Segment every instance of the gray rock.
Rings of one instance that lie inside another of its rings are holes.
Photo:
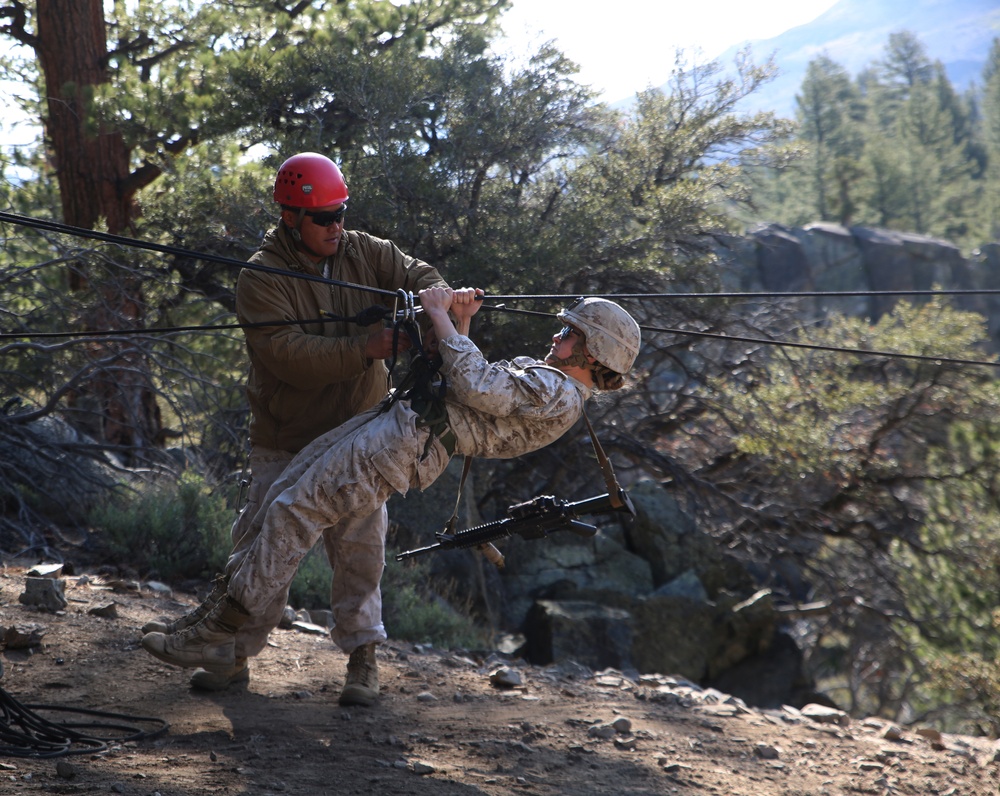
[[[693,520],[682,508],[673,496],[657,483],[650,481],[641,481],[628,491],[638,513],[628,533],[632,549],[649,563],[652,573],[654,586],[658,588],[676,578],[688,570],[694,571],[712,600],[721,589],[748,594],[753,592],[752,579],[743,567],[731,557],[722,552],[712,537],[698,530]]]
[[[710,604],[676,596],[656,596],[635,602],[631,609],[633,633],[632,663],[641,672],[655,672],[680,675],[694,681],[699,681],[706,676],[709,666],[709,658],[713,645],[715,608]]]
[[[54,579],[47,577],[25,577],[25,590],[18,598],[20,603],[31,606],[35,606],[43,610],[55,613],[65,609],[68,603],[65,594],[65,582],[61,579]]]
[[[539,600],[535,604],[525,625],[525,657],[534,664],[546,665],[555,661],[572,660],[596,670],[612,667],[621,669],[631,667],[632,635],[629,612],[593,602],[568,600]]]
[[[708,595],[703,584],[693,569],[688,569],[669,582],[664,584],[653,592],[653,596],[670,596],[683,597],[692,601],[709,603]]]

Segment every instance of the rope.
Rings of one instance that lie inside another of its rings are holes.
[[[310,319],[280,319],[247,323],[215,324],[147,328],[143,329],[113,329],[98,331],[60,332],[16,332],[0,333],[0,340],[6,339],[39,338],[96,338],[129,335],[137,336],[231,329],[240,329],[276,326],[314,324],[332,322],[346,322],[364,326],[368,326],[382,320],[391,312],[388,308],[373,304],[352,317],[342,316],[326,312],[322,318]]]
[[[51,758],[68,755],[100,752],[106,750],[109,742],[122,742],[155,738],[167,731],[169,724],[160,718],[136,716],[88,709],[41,705],[24,705],[0,687],[0,756]],[[115,720],[111,722],[92,721],[67,723],[53,721],[42,717],[36,711],[73,714]],[[156,729],[145,732],[132,723],[154,724]],[[86,734],[83,729],[102,731],[100,735]],[[115,731],[121,734],[110,735],[107,731]]]
[[[395,296],[397,292],[300,272],[291,272],[220,255],[216,255],[165,244],[158,244],[124,236],[77,227],[53,221],[0,211],[0,222],[6,222],[52,232],[179,256],[327,284],[351,288],[386,296]],[[615,299],[718,299],[813,298],[917,296],[926,297],[951,295],[968,296],[1000,294],[1000,288],[992,289],[905,290],[853,291],[737,292],[610,294],[587,294],[583,297]],[[564,301],[580,298],[580,294],[522,294],[490,296],[495,300],[504,301],[538,300],[551,301]]]
[[[142,249],[237,267],[245,269],[355,289],[379,295],[394,297],[397,292],[301,272],[295,272],[228,257],[193,251],[179,247],[143,241],[136,239],[72,226],[52,221],[42,220],[0,211],[0,222],[8,222],[43,230],[111,243],[122,246]]]
[[[355,289],[399,299],[401,295],[407,299],[405,313],[410,321],[417,310],[413,307],[413,296],[402,291],[391,291],[300,272],[292,272],[245,261],[126,237],[0,211],[0,221],[132,247],[197,259]],[[951,290],[843,291],[824,292],[804,291],[772,293],[767,292],[606,294],[589,294],[585,296],[621,300],[678,299],[756,299],[914,296],[929,297],[951,295],[987,295],[1000,293],[1000,289],[957,289]],[[997,367],[999,362],[859,349],[719,334],[686,330],[640,326],[645,331],[711,338],[727,341],[817,350],[851,354],[915,360],[935,363]],[[252,324],[222,324],[164,327],[141,330],[115,330],[75,332],[0,333],[0,339],[100,337],[124,335],[144,335],[325,322],[323,319],[256,322]],[[494,301],[562,301],[580,298],[580,294],[523,294],[489,296]],[[503,304],[485,305],[481,309],[550,318],[555,314],[507,307]],[[362,321],[333,316],[325,320],[346,320],[368,325],[376,320]],[[365,312],[374,311],[377,307],[370,307]]]
[[[815,350],[870,356],[876,356],[932,362],[936,364],[952,364],[996,367],[1000,366],[1000,362],[993,360],[969,360],[939,356],[912,354],[865,349],[853,349],[842,347],[786,341],[777,341],[759,338],[675,329],[640,326],[641,329],[648,331],[710,338],[730,342],[747,342],[759,344]]]

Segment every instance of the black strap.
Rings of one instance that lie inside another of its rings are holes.
[[[600,444],[595,432],[584,409],[582,413],[585,422],[600,466],[606,482],[611,506],[617,509],[625,505],[621,497],[622,490],[616,479],[611,463]]]
[[[446,524],[445,533],[453,533],[457,522],[457,517],[460,503],[467,477],[471,467],[472,457],[468,456],[463,456],[463,470],[458,488],[453,514]]]
[[[454,534],[457,522],[458,512],[465,485],[472,463],[472,457],[464,455],[463,469],[458,488],[453,514],[446,524],[443,534]],[[503,569],[505,562],[505,558],[498,548],[488,541],[474,546],[484,555],[484,557],[499,569]]]

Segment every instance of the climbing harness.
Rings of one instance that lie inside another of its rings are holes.
[[[440,371],[441,359],[425,349],[416,318],[418,311],[413,293],[401,289],[398,294],[395,312],[392,359],[389,369],[390,379],[399,360],[399,342],[404,333],[410,342],[408,370],[398,385],[383,402],[378,414],[382,414],[400,399],[409,400],[411,409],[417,414],[417,423],[429,429],[428,446],[433,438],[437,438],[445,448],[450,457],[454,452],[456,440],[453,432],[448,425],[447,413],[443,400],[447,391],[447,379]]]

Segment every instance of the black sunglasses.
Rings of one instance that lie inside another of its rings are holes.
[[[578,330],[572,326],[566,325],[560,331],[558,335],[558,340],[562,341],[569,337],[570,335],[575,334],[579,334]]]
[[[347,205],[345,204],[334,211],[305,211],[305,215],[309,217],[315,225],[325,227],[339,223],[344,219],[347,209]]]

